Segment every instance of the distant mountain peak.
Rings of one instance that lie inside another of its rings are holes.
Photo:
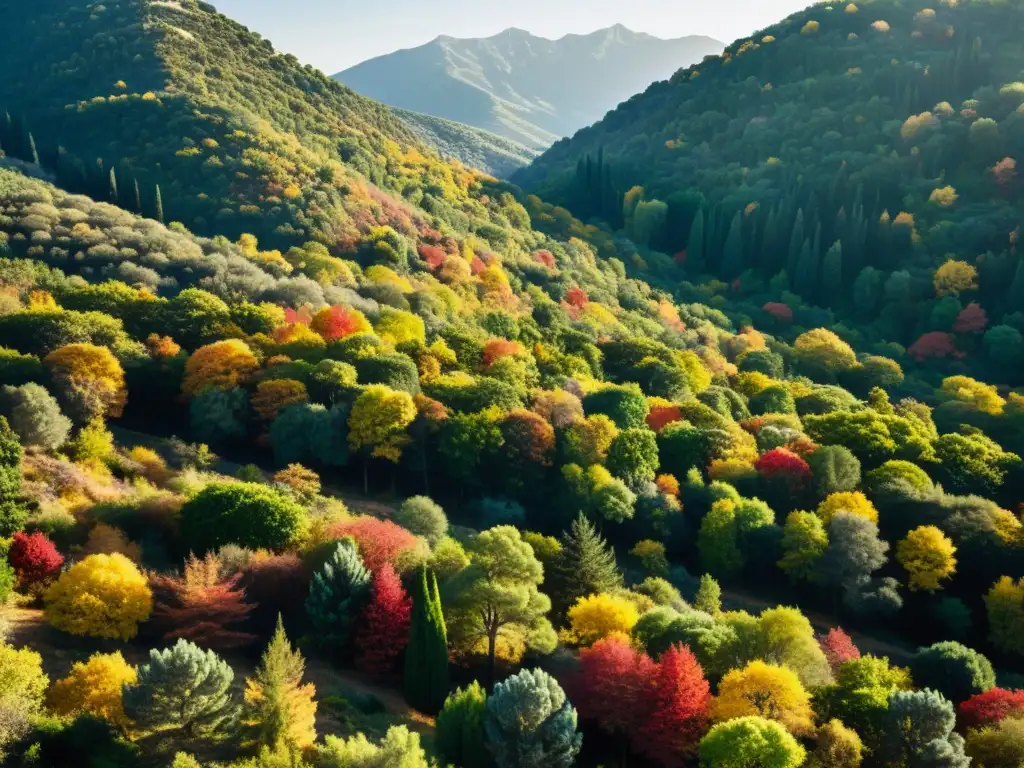
[[[463,39],[442,35],[426,45],[379,56],[333,76],[359,92],[392,106],[477,127],[533,149],[541,149],[597,120],[621,102],[646,89],[654,81],[667,79],[681,68],[698,62],[706,55],[722,51],[723,43],[697,36],[665,40],[618,25],[583,34],[568,34],[555,41],[512,26],[489,37]]]

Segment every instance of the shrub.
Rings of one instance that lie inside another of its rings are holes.
[[[266,486],[247,483],[216,483],[208,486],[183,506],[181,510],[182,535],[187,545],[196,552],[203,553],[227,544],[235,544],[252,548],[281,549],[297,538],[306,526],[305,512],[294,500]]]
[[[152,609],[152,594],[145,577],[127,557],[116,553],[111,555],[101,554],[88,556],[74,565],[49,587],[44,595],[45,615],[51,625],[72,634],[126,640],[136,636],[138,624],[149,617]]]
[[[8,562],[14,569],[19,585],[25,587],[45,582],[57,574],[64,562],[64,558],[53,543],[41,531],[30,534],[19,532],[13,536],[7,555]]]
[[[84,713],[101,718],[121,729],[128,727],[128,720],[124,712],[122,696],[123,686],[135,684],[137,677],[137,670],[126,662],[119,651],[109,654],[95,653],[85,662],[75,662],[68,676],[54,683],[48,694],[48,703],[55,713],[61,715],[75,715]]]

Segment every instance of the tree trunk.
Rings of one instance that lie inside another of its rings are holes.
[[[496,650],[496,642],[497,628],[490,632],[489,631],[488,660],[487,692],[492,692],[494,687],[495,680]]]
[[[368,469],[369,459],[364,457],[363,468],[363,479],[364,495],[368,495]]]

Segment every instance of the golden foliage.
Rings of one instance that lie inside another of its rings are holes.
[[[897,559],[909,575],[909,586],[912,591],[923,590],[931,592],[941,588],[940,582],[953,576],[956,570],[955,547],[952,541],[936,526],[920,526],[909,532],[897,547]]]
[[[744,668],[730,670],[723,678],[719,686],[719,692],[712,702],[709,716],[715,721],[720,722],[739,717],[758,716],[778,722],[796,736],[809,736],[814,731],[814,715],[808,693],[795,673],[784,667],[753,661]]]
[[[129,721],[124,712],[122,698],[122,686],[136,683],[137,669],[127,663],[119,651],[109,654],[95,653],[85,662],[76,662],[67,677],[55,682],[48,694],[48,704],[57,715],[71,716],[84,713],[104,719],[122,729],[127,728]]]
[[[182,391],[188,397],[194,396],[209,388],[231,390],[245,382],[259,369],[259,362],[247,344],[239,339],[229,339],[200,347],[191,355],[186,363]]]
[[[148,618],[152,609],[152,594],[145,577],[128,558],[120,553],[91,555],[76,563],[48,588],[44,596],[45,615],[49,623],[56,628],[73,634],[124,640],[128,640],[136,635],[138,624]]]
[[[863,517],[877,524],[879,518],[878,511],[867,497],[859,491],[839,492],[833,493],[820,503],[816,511],[818,515],[827,526],[834,515],[842,512],[846,512]]]
[[[573,640],[580,645],[589,646],[612,633],[628,634],[639,619],[639,614],[634,604],[626,598],[604,593],[579,598],[568,613],[570,628],[569,632]]]
[[[264,421],[269,422],[274,420],[285,407],[309,401],[305,385],[300,381],[289,379],[273,379],[259,383],[251,401],[253,409]]]
[[[962,292],[976,289],[978,285],[978,273],[976,268],[966,262],[950,259],[936,270],[933,281],[937,296],[956,295]]]

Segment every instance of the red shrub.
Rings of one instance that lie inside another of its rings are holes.
[[[427,264],[432,271],[443,265],[447,258],[447,254],[441,247],[434,245],[421,244],[418,248],[418,252],[420,256]]]
[[[589,301],[589,297],[586,291],[578,287],[573,287],[568,290],[566,296],[566,302],[571,306],[578,308],[586,306]]]
[[[819,644],[831,668],[835,671],[844,662],[860,658],[860,653],[850,636],[838,627],[830,629],[828,633],[818,638]]]
[[[759,457],[754,466],[762,476],[769,478],[781,475],[792,479],[801,481],[810,475],[811,471],[807,462],[794,452],[785,448],[775,448]]]
[[[326,342],[345,338],[365,328],[365,320],[358,315],[352,309],[337,305],[322,309],[317,314],[312,322],[312,329],[318,333]]]
[[[486,266],[484,262],[478,257],[474,256],[471,262],[471,271],[473,275],[477,275],[484,270]]]
[[[535,259],[549,269],[555,269],[555,257],[549,250],[540,250],[533,254]]]
[[[489,366],[496,361],[504,357],[520,355],[525,353],[524,346],[518,342],[499,338],[488,341],[485,345],[483,351],[483,362],[484,366]]]
[[[791,308],[785,303],[769,302],[762,306],[762,310],[776,319],[785,322],[792,322],[793,318],[793,313]]]
[[[356,639],[356,663],[362,670],[377,676],[384,676],[393,671],[397,660],[408,642],[412,599],[407,595],[395,570],[390,564],[385,564],[373,577],[371,599],[362,614]]]
[[[397,557],[403,552],[413,548],[417,545],[417,538],[406,529],[388,520],[382,520],[372,517],[361,517],[354,520],[333,525],[328,529],[329,537],[339,539],[350,535],[357,543],[360,555],[366,567],[375,573],[387,564],[394,564]]]
[[[43,582],[55,576],[64,563],[64,559],[53,543],[41,531],[30,534],[19,532],[14,534],[8,552],[8,562],[14,569],[20,586],[24,587]]]
[[[953,330],[958,333],[979,333],[985,329],[988,323],[987,315],[983,308],[976,302],[972,302],[959,313],[954,325]]]
[[[1019,716],[1024,715],[1024,690],[1009,690],[997,687],[976,695],[960,704],[959,709],[960,724],[964,728],[979,727],[1000,721],[1010,715]]]
[[[659,432],[670,423],[676,422],[682,419],[680,408],[674,405],[655,405],[649,412],[646,421],[649,428],[655,432]]]
[[[956,349],[954,337],[949,333],[934,331],[923,335],[906,350],[918,362],[922,362],[927,359],[951,357],[960,358],[966,356]]]

